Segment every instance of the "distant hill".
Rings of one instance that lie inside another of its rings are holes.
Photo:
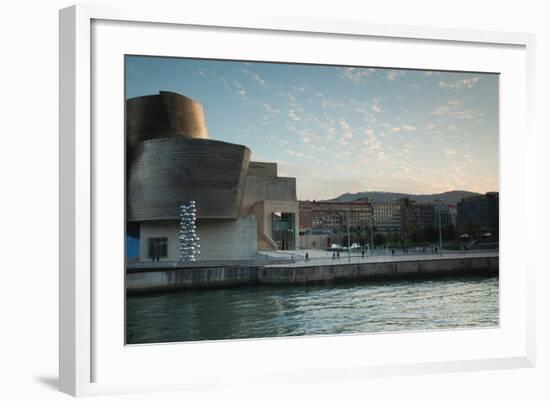
[[[462,199],[469,196],[480,195],[479,193],[466,191],[455,190],[437,194],[421,195],[407,194],[403,193],[383,192],[373,191],[361,192],[353,194],[347,193],[343,194],[332,200],[346,202],[352,201],[364,198],[368,198],[372,202],[383,202],[406,197],[419,203],[431,203],[440,198],[444,204],[455,205]]]

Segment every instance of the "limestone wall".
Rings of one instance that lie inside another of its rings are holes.
[[[243,200],[243,208],[245,209],[250,207],[259,201],[268,200],[296,201],[296,179],[293,177],[280,177],[247,175]]]
[[[254,258],[257,254],[256,235],[257,228],[256,221],[252,215],[234,220],[198,220],[197,225],[197,233],[200,239],[201,253],[197,260],[201,261],[214,260],[241,260]],[[167,258],[161,259],[167,261],[177,261],[179,257],[179,221],[157,221],[140,223],[140,261],[148,261],[148,238],[163,237],[168,238]]]

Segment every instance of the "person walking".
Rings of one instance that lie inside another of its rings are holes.
[[[393,257],[395,253],[395,249],[392,248],[392,257]]]
[[[309,256],[308,252],[306,252],[305,257],[305,261],[308,262],[309,260]]]

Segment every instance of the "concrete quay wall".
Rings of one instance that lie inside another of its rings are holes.
[[[132,293],[166,291],[184,289],[211,288],[253,285],[257,283],[258,266],[221,266],[219,267],[199,267],[193,268],[148,270],[147,271],[127,272],[126,277],[126,288],[127,292]]]
[[[413,278],[447,277],[467,275],[498,275],[499,261],[498,256],[486,257],[452,258],[421,260],[362,263],[349,263],[317,265],[301,264],[282,266],[237,266],[199,267],[175,269],[164,269],[140,271],[128,271],[126,275],[126,286],[128,293],[133,293],[205,288],[216,288],[257,285],[300,285],[307,284],[364,281],[391,280]]]
[[[334,282],[388,280],[406,278],[413,278],[445,276],[476,275],[497,275],[499,270],[498,256],[491,257],[421,260],[386,262],[340,264],[287,267],[259,267],[258,280],[263,284],[301,284]]]

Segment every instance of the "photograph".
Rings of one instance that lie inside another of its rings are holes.
[[[499,73],[410,69],[387,66],[326,65],[263,61],[186,58],[126,54],[124,59],[125,149],[125,301],[125,345],[184,342],[490,328],[500,327],[499,255]]]

